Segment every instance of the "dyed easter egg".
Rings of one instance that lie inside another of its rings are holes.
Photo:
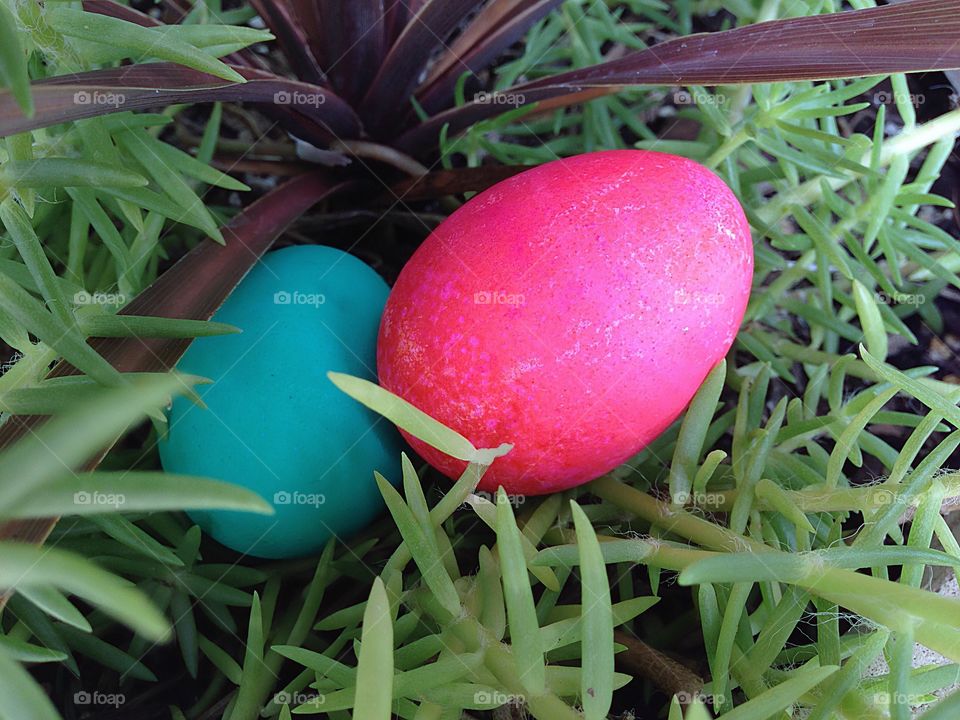
[[[240,327],[241,334],[196,339],[177,366],[181,371],[212,379],[213,383],[198,388],[206,410],[182,398],[175,400],[169,415],[169,433],[159,446],[162,463],[167,472],[210,477],[250,488],[274,504],[275,516],[228,511],[191,511],[190,517],[216,540],[237,551],[271,559],[300,556],[320,551],[331,536],[346,537],[363,528],[382,511],[382,499],[373,475],[375,469],[394,481],[398,476],[402,442],[393,426],[338,390],[326,377],[330,370],[375,380],[376,332],[389,289],[383,278],[360,260],[335,248],[303,245],[269,253],[247,275],[212,319]]]
[[[708,169],[688,159],[655,152],[620,150],[586,154],[541,165],[504,181],[474,197],[438,226],[404,267],[386,305],[377,342],[380,384],[484,448],[513,442],[514,450],[495,461],[479,487],[491,491],[501,485],[510,493],[532,495],[562,490],[596,478],[632,457],[678,418],[709,372],[727,354],[743,317],[751,286],[753,257],[749,226],[732,191]],[[461,473],[465,465],[408,436],[409,441],[428,462],[452,478]]]

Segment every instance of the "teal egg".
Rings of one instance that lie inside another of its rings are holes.
[[[375,469],[394,481],[398,478],[402,442],[394,426],[341,392],[326,377],[329,370],[375,380],[376,344],[379,322],[390,288],[372,268],[350,254],[325,246],[299,246],[268,253],[246,276],[212,319],[239,327],[242,333],[195,340],[178,365],[180,371],[212,379],[212,384],[198,387],[205,409],[179,397],[169,412],[169,431],[159,447],[162,464],[167,472],[215,478],[249,488],[273,503],[276,513],[270,516],[230,511],[195,511],[189,516],[214,539],[237,551],[265,558],[297,557],[319,552],[332,535],[345,539],[371,522],[384,508],[374,477]]]

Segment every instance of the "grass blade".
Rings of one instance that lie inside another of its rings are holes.
[[[354,704],[354,717],[366,720],[389,720],[392,716],[392,704],[394,671],[393,662],[393,627],[391,610],[383,582],[378,576],[374,581],[363,616],[361,643],[357,671],[357,686]]]
[[[327,376],[336,387],[357,401],[391,421],[398,427],[439,450],[457,459],[485,465],[491,464],[495,458],[505,454],[513,446],[505,444],[495,449],[477,449],[463,436],[445,426],[403,399],[374,383],[367,380],[336,372],[328,372]]]
[[[580,556],[582,598],[582,676],[581,697],[585,720],[603,720],[609,712],[612,703],[614,664],[613,621],[609,582],[598,542],[591,523],[579,505],[571,500],[571,505]]]
[[[83,558],[71,553],[53,548],[39,548],[15,542],[0,542],[4,562],[0,568],[0,587],[13,590],[21,586],[54,586],[96,605],[106,613],[126,624],[147,638],[154,640],[164,640],[170,636],[170,625],[143,593],[127,582],[105,571]]]
[[[519,674],[518,680],[531,695],[539,695],[544,691],[546,683],[545,665],[540,631],[525,559],[520,542],[520,532],[515,520],[511,506],[504,490],[499,488],[497,498],[497,534],[504,595],[511,641]]]
[[[0,85],[11,89],[12,94],[23,113],[28,117],[33,115],[34,110],[27,65],[27,57],[24,51],[16,18],[6,3],[0,3]]]

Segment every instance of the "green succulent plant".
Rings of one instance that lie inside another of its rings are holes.
[[[447,720],[512,705],[545,720],[663,712],[672,720],[785,718],[800,705],[814,718],[906,718],[960,679],[960,605],[922,588],[925,568],[957,568],[960,549],[944,511],[960,494],[960,476],[946,469],[960,443],[960,392],[932,368],[898,362],[898,349],[948,329],[935,299],[960,283],[960,247],[940,214],[954,204],[933,191],[960,132],[960,109],[920,121],[907,75],[960,67],[960,24],[953,1],[917,0],[877,8],[872,1],[683,1],[391,0],[132,3],[0,1],[0,337],[13,355],[0,376],[0,589],[0,718],[98,716],[249,719],[318,712],[333,718]],[[337,386],[429,442],[472,463],[453,487],[404,457],[402,494],[379,478],[390,515],[359,538],[331,543],[318,559],[260,563],[222,553],[176,510],[215,506],[270,513],[270,505],[240,487],[159,472],[153,448],[168,401],[203,380],[171,371],[193,338],[236,330],[208,319],[263,252],[319,205],[326,215],[382,216],[422,235],[459,200],[533,164],[597,148],[655,148],[695,158],[718,172],[741,198],[755,236],[756,273],[751,303],[733,351],[702,387],[684,417],[624,467],[579,489],[521,504],[472,492],[499,451],[479,448],[373,385],[340,375]],[[953,718],[960,707],[957,692],[924,712],[925,720]],[[944,665],[912,668],[915,641],[943,655]],[[889,670],[865,681],[866,669],[882,656]],[[270,188],[246,200],[255,182]],[[173,638],[176,656],[157,644]]]

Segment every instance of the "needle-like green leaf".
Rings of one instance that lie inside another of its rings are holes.
[[[372,720],[389,720],[392,716],[394,667],[393,662],[393,624],[387,593],[380,577],[374,579],[363,617],[361,644],[357,668],[357,685],[354,702],[354,717]]]
[[[604,720],[609,712],[612,702],[614,662],[613,621],[608,577],[597,539],[590,521],[577,503],[570,501],[580,555],[580,566],[582,595],[582,663],[583,669],[581,695],[586,720]]]
[[[396,395],[370,381],[335,372],[329,372],[328,377],[339,389],[353,398],[386,418],[402,429],[446,454],[461,460],[488,465],[497,457],[507,453],[512,446],[502,445],[496,449],[477,449],[465,437],[443,425],[409,403]]]
[[[228,66],[184,41],[120,19],[64,7],[54,7],[45,12],[45,18],[52,28],[68,36],[98,43],[109,37],[112,46],[126,50],[131,58],[138,59],[157,58],[169,61],[237,83],[245,82],[244,78]]]
[[[504,490],[500,488],[497,495],[497,534],[504,595],[510,634],[510,639],[518,670],[518,682],[531,694],[541,694],[546,685],[545,666],[541,637],[524,555],[520,542],[521,534],[514,518],[512,508]]]

